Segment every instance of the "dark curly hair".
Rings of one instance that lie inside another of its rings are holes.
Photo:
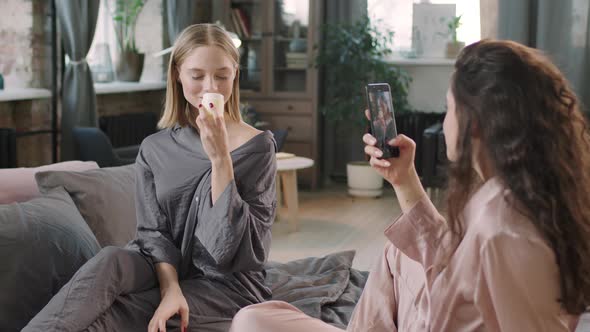
[[[457,143],[458,159],[450,165],[448,200],[449,227],[460,237],[463,233],[461,213],[470,196],[481,184],[473,170],[471,133],[477,129],[486,153],[496,174],[512,193],[509,203],[530,219],[554,252],[560,273],[561,303],[569,314],[579,314],[586,310],[590,302],[590,139],[585,118],[580,110],[578,101],[567,80],[550,60],[539,51],[510,41],[483,40],[465,47],[457,59],[451,82],[451,91],[455,99],[460,139]]]

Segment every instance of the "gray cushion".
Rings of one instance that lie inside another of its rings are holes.
[[[0,269],[0,326],[2,331],[19,331],[32,318],[71,277],[80,266],[97,253],[100,248],[96,239],[86,224],[69,195],[63,188],[55,188],[42,197],[35,198],[26,202],[0,206]]]
[[[580,318],[576,330],[575,328],[575,332],[590,332],[590,312],[587,312],[580,316]]]
[[[54,171],[40,172],[35,175],[39,189],[42,193],[56,187],[63,186],[68,192],[90,228],[94,233],[101,246],[123,246],[134,238],[136,230],[136,219],[134,198],[135,186],[134,165],[127,165],[118,167],[104,168],[82,172]]]

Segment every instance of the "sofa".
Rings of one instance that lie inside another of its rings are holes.
[[[0,331],[20,331],[37,312],[47,303],[84,263],[105,246],[124,246],[134,237],[136,224],[134,201],[135,178],[134,165],[99,168],[95,162],[72,161],[34,168],[0,169],[0,275]],[[273,299],[286,301],[295,305],[309,315],[321,319],[341,328],[345,327],[367,279],[368,273],[352,269],[353,251],[344,251],[321,257],[312,257],[286,263],[268,262],[266,282],[273,291]]]
[[[105,246],[123,246],[134,237],[136,226],[134,200],[134,165],[100,168],[93,162],[72,161],[34,168],[0,169],[0,267],[0,331],[20,331],[28,322],[72,276],[83,264]],[[270,262],[266,264],[266,281],[273,292],[273,299],[289,302],[307,314],[341,328],[345,327],[359,298],[369,273],[351,268],[355,251],[344,251],[321,257],[311,257],[286,263]],[[576,332],[590,332],[590,315],[583,315],[577,327]]]

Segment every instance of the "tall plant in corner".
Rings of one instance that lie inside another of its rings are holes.
[[[363,111],[366,107],[365,94],[365,85],[370,82],[385,82],[390,84],[395,112],[397,114],[411,111],[407,98],[410,78],[406,72],[384,60],[391,54],[391,47],[394,33],[390,31],[383,32],[374,25],[367,16],[354,23],[350,24],[324,24],[323,29],[323,35],[321,47],[316,58],[316,66],[322,69],[323,81],[323,101],[320,107],[320,112],[324,114],[326,121],[338,123],[351,124],[356,134],[348,132],[347,136],[354,136],[354,141],[349,144],[360,142],[363,130],[367,123]],[[350,194],[360,196],[380,196],[382,192],[383,179],[365,162],[352,161],[347,163],[346,170]],[[346,147],[339,153],[347,153],[358,150],[359,159],[362,154],[362,147]],[[338,137],[334,149],[341,148],[342,138]]]
[[[365,17],[352,24],[324,24],[322,44],[316,59],[316,65],[323,70],[324,84],[324,98],[320,110],[326,117],[327,121],[352,121],[358,128],[363,127],[366,123],[362,110],[366,107],[364,91],[365,85],[370,82],[385,82],[390,84],[391,88],[395,112],[400,113],[411,111],[407,99],[408,90],[411,79],[405,71],[389,63],[385,59],[392,53],[390,48],[394,33],[390,31],[382,32],[373,25],[368,17]]]
[[[115,32],[117,39],[119,55],[116,68],[117,79],[124,81],[139,81],[143,67],[144,58],[144,54],[139,52],[136,45],[136,35],[135,33],[137,20],[145,4],[146,0],[111,0],[109,7],[115,28]]]

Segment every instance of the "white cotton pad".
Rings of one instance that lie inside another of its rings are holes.
[[[224,102],[224,97],[222,94],[214,93],[205,93],[203,96],[202,103],[204,107],[209,113],[212,117],[215,113],[223,118]],[[214,105],[213,109],[210,108],[210,104]]]

